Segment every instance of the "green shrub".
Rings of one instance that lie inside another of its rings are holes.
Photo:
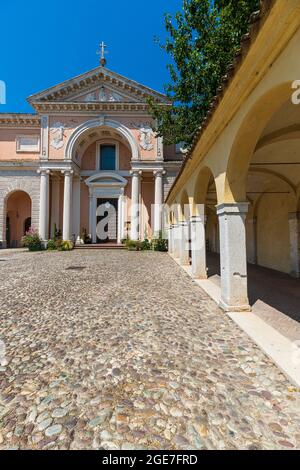
[[[132,240],[126,240],[125,243],[125,245],[129,251],[136,251],[137,247],[137,242]]]
[[[74,246],[73,242],[69,241],[62,241],[61,246],[61,251],[72,251],[74,248]]]
[[[147,239],[145,239],[145,240],[141,242],[141,250],[143,251],[147,251],[151,250],[151,244],[149,240]]]
[[[22,242],[24,246],[28,248],[30,252],[38,251],[42,251],[43,247],[42,240],[37,230],[30,228],[29,230],[22,239]]]
[[[152,249],[155,251],[163,252],[167,252],[168,250],[168,240],[164,239],[160,237],[156,239],[153,239],[152,244]]]
[[[61,250],[62,242],[62,240],[61,239],[57,239],[56,241],[55,239],[55,246],[57,250]]]
[[[48,251],[55,251],[57,249],[56,242],[55,240],[49,240],[47,247]]]

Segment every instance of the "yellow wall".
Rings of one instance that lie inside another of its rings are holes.
[[[258,264],[262,266],[284,272],[289,273],[290,269],[289,236],[289,227],[288,216],[290,205],[290,197],[287,195],[266,195],[261,199],[257,212],[257,248]]]

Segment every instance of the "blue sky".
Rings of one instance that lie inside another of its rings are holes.
[[[165,38],[165,32],[163,16],[165,12],[173,13],[182,8],[182,0],[152,0],[152,2],[143,2],[139,0],[104,0],[67,0],[51,2],[43,2],[36,0],[7,0],[1,2],[0,55],[0,80],[5,81],[7,89],[6,105],[0,105],[0,112],[33,112],[26,100],[28,96],[99,66],[99,58],[96,54],[99,44],[103,39],[108,46],[108,68],[162,92],[163,86],[168,80],[169,75],[166,69],[168,58],[154,41],[154,35]]]

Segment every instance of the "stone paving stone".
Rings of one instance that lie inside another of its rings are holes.
[[[5,251],[1,253],[0,276],[1,321],[0,337],[5,343],[7,364],[0,373],[0,449],[193,449],[300,449],[300,395],[276,367],[253,343],[166,254],[119,251],[76,251],[69,253],[34,253]],[[71,266],[84,267],[81,271],[67,270]]]

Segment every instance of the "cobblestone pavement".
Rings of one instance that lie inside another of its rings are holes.
[[[44,253],[0,252],[0,279],[1,319],[0,338],[5,342],[8,365],[0,367],[0,449],[6,449],[200,449],[287,449],[300,448],[300,410],[297,392],[279,371],[250,340],[193,282],[166,254],[113,251],[76,251],[71,253]]]

